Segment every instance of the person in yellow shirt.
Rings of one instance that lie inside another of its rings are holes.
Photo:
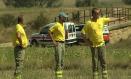
[[[93,8],[92,11],[92,16],[91,20],[87,21],[81,32],[85,42],[90,46],[92,55],[92,67],[93,75],[93,79],[98,79],[98,62],[100,62],[100,64],[102,71],[101,69],[102,73],[102,79],[108,79],[106,64],[105,57],[105,52],[106,54],[105,47],[105,43],[103,38],[103,34],[104,24],[111,21],[120,20],[117,18],[110,18],[100,17],[100,12],[102,11],[98,8]]]
[[[65,23],[65,19],[67,16],[64,12],[60,12],[58,18],[59,16],[59,21],[55,23],[51,28],[50,26],[49,33],[49,34],[53,42],[55,50],[55,60],[56,64],[55,71],[56,79],[61,79],[63,76],[63,59],[65,51],[65,29],[63,23],[64,21]]]
[[[15,27],[14,29],[13,40],[14,52],[15,62],[16,66],[14,74],[15,79],[22,79],[21,76],[23,65],[23,63],[25,55],[25,48],[27,48],[28,44],[28,40],[24,29],[23,20],[23,16],[19,16],[18,19],[18,23]]]

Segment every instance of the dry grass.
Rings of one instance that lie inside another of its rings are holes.
[[[23,71],[23,78],[26,79],[39,79],[43,78],[48,79],[53,79],[54,77],[54,55],[53,48],[40,48],[34,47],[32,48],[28,48],[26,51],[26,55],[24,65],[25,65]],[[87,47],[83,46],[75,46],[71,47],[68,47],[66,48],[66,52],[64,56],[64,78],[62,79],[90,79],[92,78],[91,63],[91,55],[90,51]],[[116,48],[112,46],[109,46],[107,52],[107,58],[109,74],[110,78],[108,79],[130,79],[131,73],[131,63],[130,65],[131,59],[130,55],[131,56],[129,47],[123,47],[123,49],[122,49],[118,47]],[[0,48],[0,69],[0,79],[11,79],[13,76],[14,66],[15,68],[14,62],[13,49],[11,48]]]

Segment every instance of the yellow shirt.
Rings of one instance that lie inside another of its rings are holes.
[[[65,32],[64,25],[58,22],[57,22],[49,29],[50,31],[50,33],[51,31],[53,35],[53,39],[56,41],[65,41]]]
[[[17,24],[15,28],[14,29],[13,41],[13,45],[14,47],[20,45],[20,44],[16,35],[18,31],[21,35],[22,43],[22,47],[25,47],[23,48],[27,47],[28,43],[28,40],[24,29],[22,25],[21,24]]]
[[[87,21],[85,25],[82,30],[82,33],[86,35],[86,39],[87,38],[93,43],[92,47],[96,47],[100,46],[104,44],[103,33],[103,28],[105,23],[111,20],[108,18],[100,18],[96,21],[98,22]]]

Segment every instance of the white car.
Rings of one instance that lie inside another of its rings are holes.
[[[41,28],[39,33],[36,33],[32,34],[31,38],[30,39],[30,45],[45,45],[43,46],[50,45],[54,45],[51,43],[53,43],[49,35],[48,36],[48,31],[50,27],[51,27],[56,23],[52,23],[48,24],[44,26]],[[67,35],[66,42],[64,43],[68,44],[72,44],[77,42],[76,37],[76,31],[75,26],[73,22],[65,22],[63,23],[66,31],[67,31]]]

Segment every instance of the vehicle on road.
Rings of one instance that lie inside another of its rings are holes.
[[[50,23],[46,25],[41,28],[39,33],[35,33],[31,35],[30,42],[31,47],[33,45],[37,46],[42,45],[42,46],[53,45],[53,43],[49,35],[48,36],[48,31],[50,27],[51,27],[56,23]],[[71,44],[76,43],[77,42],[76,37],[76,33],[75,24],[72,22],[64,22],[63,24],[65,28],[66,32],[67,30],[67,34],[66,37],[67,35],[65,43],[70,45]]]

